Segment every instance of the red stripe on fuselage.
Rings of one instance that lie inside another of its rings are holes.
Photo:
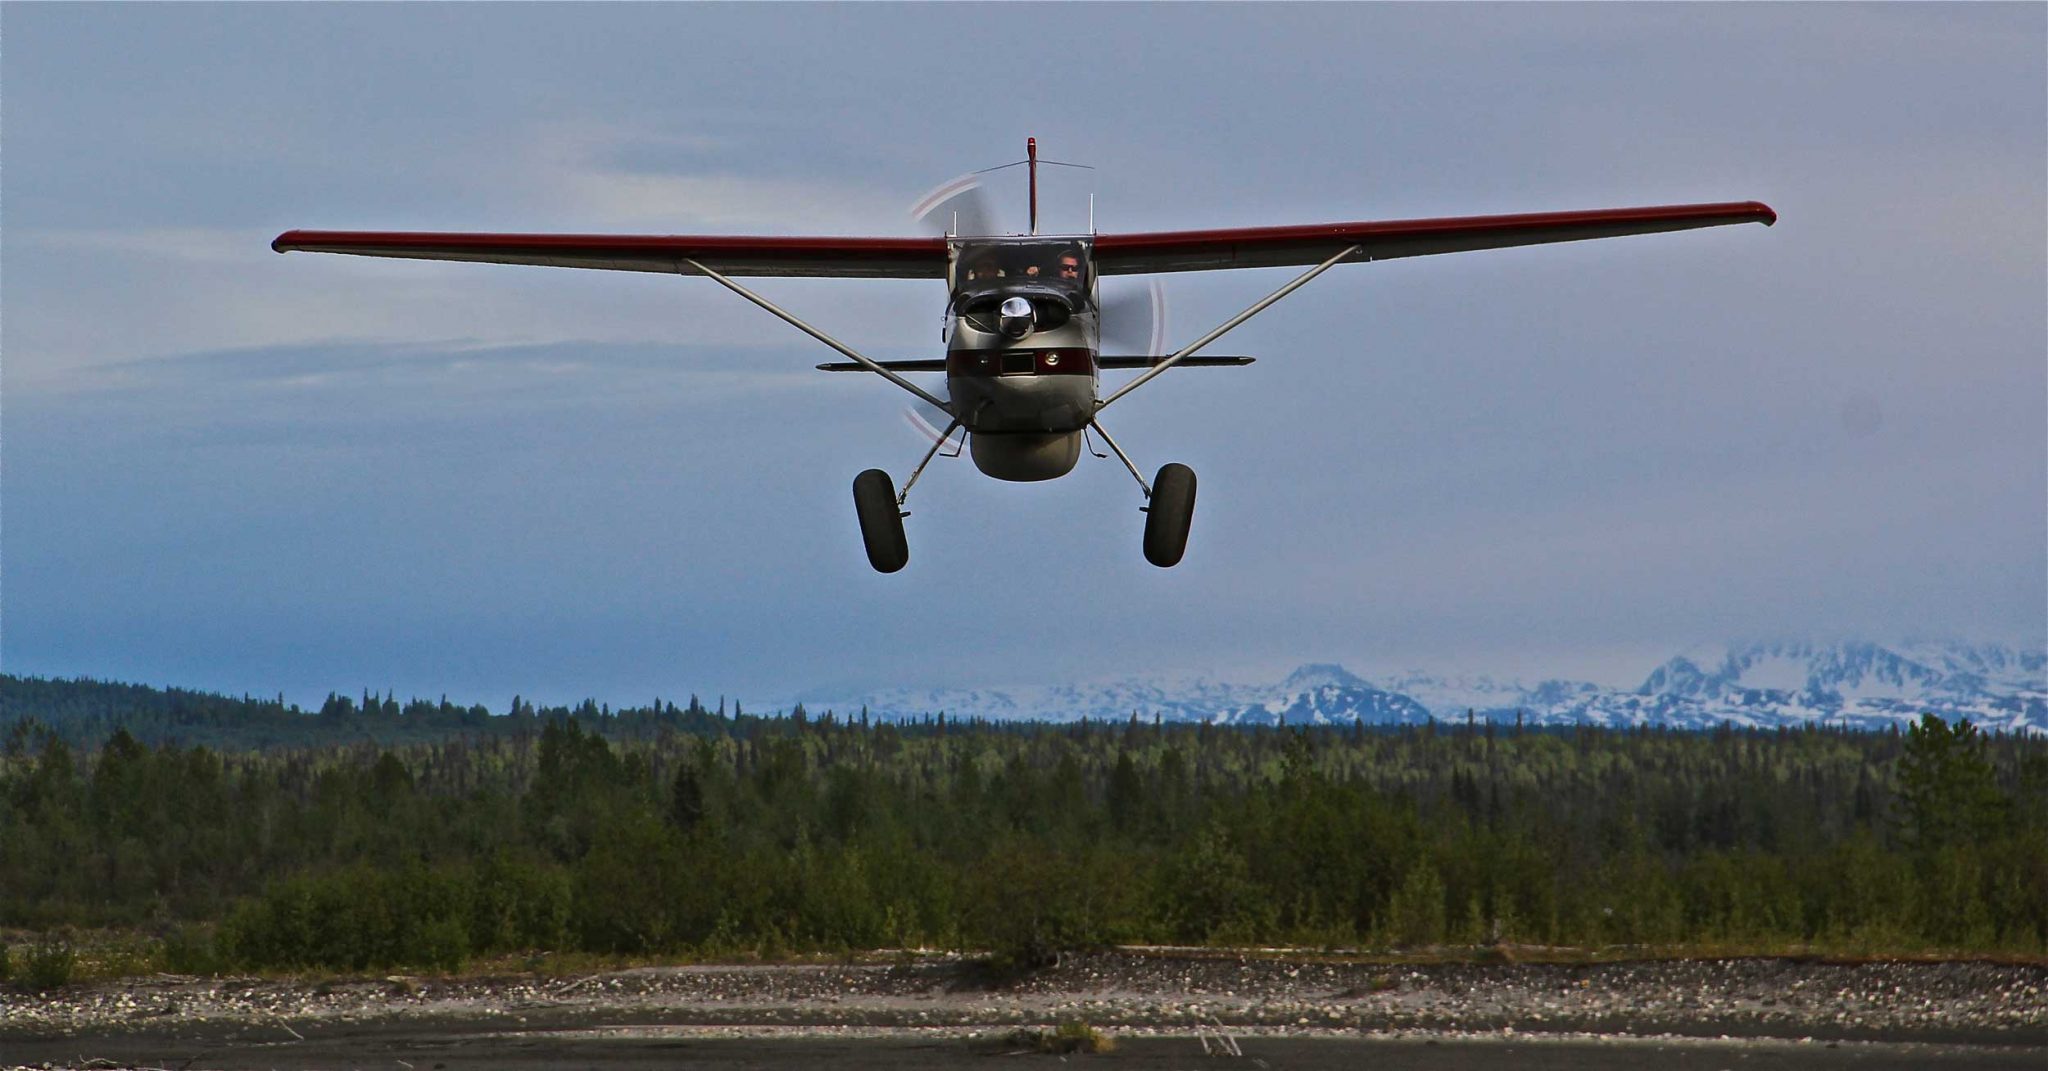
[[[967,376],[988,378],[1015,375],[1092,375],[1095,370],[1095,352],[1078,346],[1065,348],[949,351],[946,358],[946,373],[950,376]],[[1031,361],[1029,370],[1022,369],[1018,362],[1027,355]]]

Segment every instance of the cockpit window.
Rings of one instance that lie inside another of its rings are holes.
[[[953,286],[962,290],[1021,284],[1041,284],[1053,289],[1086,295],[1089,290],[1087,267],[1089,260],[1081,240],[1068,239],[1053,241],[955,241]]]

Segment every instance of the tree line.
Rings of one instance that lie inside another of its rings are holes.
[[[1544,729],[1465,725],[1239,728],[1148,722],[1053,724],[723,716],[691,702],[672,726],[596,711],[544,713],[425,741],[220,750],[200,744],[145,743],[121,727],[92,747],[29,721],[0,731],[0,928],[114,927],[156,935],[170,969],[455,967],[472,958],[563,951],[719,958],[928,946],[991,951],[1020,964],[1097,943],[1284,944],[1353,948],[1448,944],[2048,953],[2048,739],[1992,734],[1929,717],[1901,732]]]
[[[282,697],[235,697],[195,690],[83,679],[52,679],[0,674],[0,731],[47,731],[75,746],[96,746],[120,729],[146,744],[205,745],[216,750],[305,747],[370,742],[391,746],[458,736],[514,736],[537,732],[541,722],[575,718],[610,735],[643,736],[663,730],[703,733],[727,722],[750,723],[736,698],[729,716],[725,696],[711,709],[692,694],[684,706],[656,697],[646,706],[614,709],[589,698],[576,705],[542,706],[515,694],[501,715],[482,704],[465,705],[415,697],[402,701],[366,688],[360,698],[331,692],[316,710],[308,711]]]

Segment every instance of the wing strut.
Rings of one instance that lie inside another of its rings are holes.
[[[880,364],[859,353],[728,277],[697,261],[685,258],[680,263],[686,264],[826,345],[946,413],[952,414],[950,405]]]
[[[1183,349],[1157,364],[1097,404],[1096,411],[1101,411],[1117,400],[1188,357],[1329,269],[1362,249],[1361,245],[1354,244],[1347,247],[1322,262]]]

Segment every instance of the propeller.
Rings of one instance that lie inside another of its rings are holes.
[[[1167,304],[1164,284],[1156,277],[1151,277],[1142,285],[1135,280],[1123,281],[1101,299],[1100,320],[1101,340],[1106,351],[1157,357],[1164,354],[1167,334]]]
[[[1121,280],[1105,283],[1099,310],[1101,341],[1107,352],[1158,357],[1164,353],[1167,336],[1167,305],[1164,285],[1155,277],[1145,281]],[[936,236],[997,236],[1023,233],[1006,227],[982,179],[983,171],[959,176],[931,189],[910,206],[908,215],[921,230]],[[939,442],[953,416],[921,401],[903,409],[904,420],[929,442]]]
[[[906,422],[928,440],[935,443],[943,443],[947,429],[953,419],[950,415],[926,402],[914,401],[911,405],[905,407],[902,412]],[[944,454],[949,457],[956,455]]]
[[[1156,277],[1145,282],[1117,280],[1105,284],[1100,309],[1101,340],[1106,350],[1118,353],[1154,356],[1163,355],[1167,336],[1167,305],[1164,285]],[[962,175],[937,186],[916,201],[909,209],[910,218],[929,233],[980,236],[1020,233],[1005,227],[982,178],[986,171]]]
[[[976,237],[1008,233],[998,228],[998,218],[985,187],[977,174],[964,175],[937,186],[910,207],[911,218],[930,234]]]
[[[969,173],[935,186],[910,206],[908,216],[924,231],[935,236],[985,236],[999,234],[994,206],[978,174]],[[900,411],[906,423],[928,442],[941,443],[952,416],[924,402],[915,402]],[[941,452],[940,457],[955,456]]]

